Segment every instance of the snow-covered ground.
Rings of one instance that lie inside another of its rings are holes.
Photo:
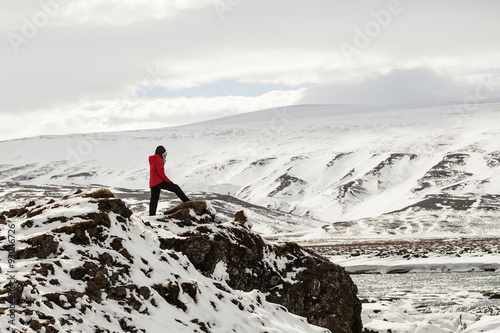
[[[415,239],[371,240],[343,242],[336,244],[318,244],[302,243],[333,261],[345,267],[348,272],[355,274],[375,274],[421,272],[461,272],[500,271],[500,240],[496,237],[481,238],[471,237],[447,239],[432,238],[428,239]]]
[[[371,273],[367,274],[353,274],[352,278],[359,287],[359,297],[365,300],[362,314],[365,327],[372,330],[385,332],[389,329],[393,332],[496,332],[500,324],[499,299],[489,299],[486,293],[499,294],[500,244],[498,237],[471,237],[448,234],[449,238],[432,237],[415,234],[412,239],[405,235],[390,235],[330,236],[327,242],[328,228],[314,228],[314,221],[300,225],[302,218],[251,205],[237,199],[215,194],[193,193],[194,198],[207,198],[219,213],[220,220],[228,220],[238,210],[245,210],[256,228],[271,241],[296,241],[327,257],[332,261],[345,267],[350,273]],[[48,200],[52,197],[56,199],[76,191],[74,187],[20,187],[2,188],[2,205],[10,203],[14,206],[19,206],[31,199]],[[145,216],[149,192],[121,189],[115,189],[140,216]],[[161,210],[178,204],[178,199],[165,193],[162,197]],[[478,274],[486,274],[493,282],[486,284]],[[442,282],[457,276],[452,287]],[[385,274],[404,272],[408,274]]]
[[[493,272],[479,272],[477,273],[419,273],[380,275],[352,275],[353,279],[358,286],[360,297],[364,300],[362,317],[365,328],[377,331],[408,332],[433,332],[437,333],[460,332],[500,332],[500,294],[497,289],[500,284],[500,276]]]

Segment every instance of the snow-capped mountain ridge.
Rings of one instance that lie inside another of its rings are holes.
[[[430,103],[412,104],[369,105],[333,104],[311,104],[291,105],[275,108],[261,110],[228,116],[191,124],[178,126],[180,128],[185,127],[210,125],[237,124],[257,122],[274,121],[286,118],[294,119],[309,118],[320,118],[336,116],[361,114],[408,109],[420,109],[439,106],[449,108],[458,103],[449,102],[448,103],[428,104]]]
[[[147,189],[148,168],[147,157],[161,143],[167,148],[169,154],[166,165],[167,175],[186,190],[226,193],[255,204],[329,222],[372,217],[407,207],[424,199],[426,195],[475,193],[496,194],[500,192],[499,163],[500,103],[483,103],[473,112],[463,110],[459,112],[447,105],[401,109],[401,106],[377,107],[310,105],[272,109],[186,126],[155,130],[52,137],[0,142],[3,158],[0,168],[0,180],[5,183],[36,184],[101,184],[111,186]]]

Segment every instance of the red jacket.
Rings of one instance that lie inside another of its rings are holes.
[[[165,175],[164,168],[163,158],[159,155],[151,155],[153,156],[149,156],[150,172],[150,179],[149,186],[152,187],[164,181],[169,182],[170,182],[169,178]]]

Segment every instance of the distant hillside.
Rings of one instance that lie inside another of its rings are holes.
[[[147,156],[161,143],[169,152],[166,165],[167,175],[189,191],[229,194],[250,203],[328,222],[375,217],[407,207],[426,200],[427,196],[500,195],[500,128],[500,103],[483,103],[472,113],[463,106],[445,105],[420,107],[404,106],[375,107],[363,106],[309,105],[272,109],[181,127],[129,132],[43,137],[1,142],[2,160],[0,167],[0,182],[29,185],[34,184],[94,184],[147,190],[148,178]]]

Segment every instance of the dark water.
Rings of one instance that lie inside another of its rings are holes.
[[[366,296],[382,296],[394,290],[404,290],[434,292],[440,292],[481,291],[495,291],[500,292],[500,273],[496,272],[468,272],[460,273],[452,272],[450,273],[418,273],[396,274],[367,274],[351,275],[351,277],[358,286],[359,294]]]
[[[492,298],[492,294],[500,295],[500,274],[496,272],[477,272],[455,273],[418,273],[396,274],[370,274],[350,275],[358,287],[358,295],[360,299],[375,301],[384,300],[404,300],[411,301],[416,309],[422,312],[487,312],[494,314],[500,313],[500,299]]]

